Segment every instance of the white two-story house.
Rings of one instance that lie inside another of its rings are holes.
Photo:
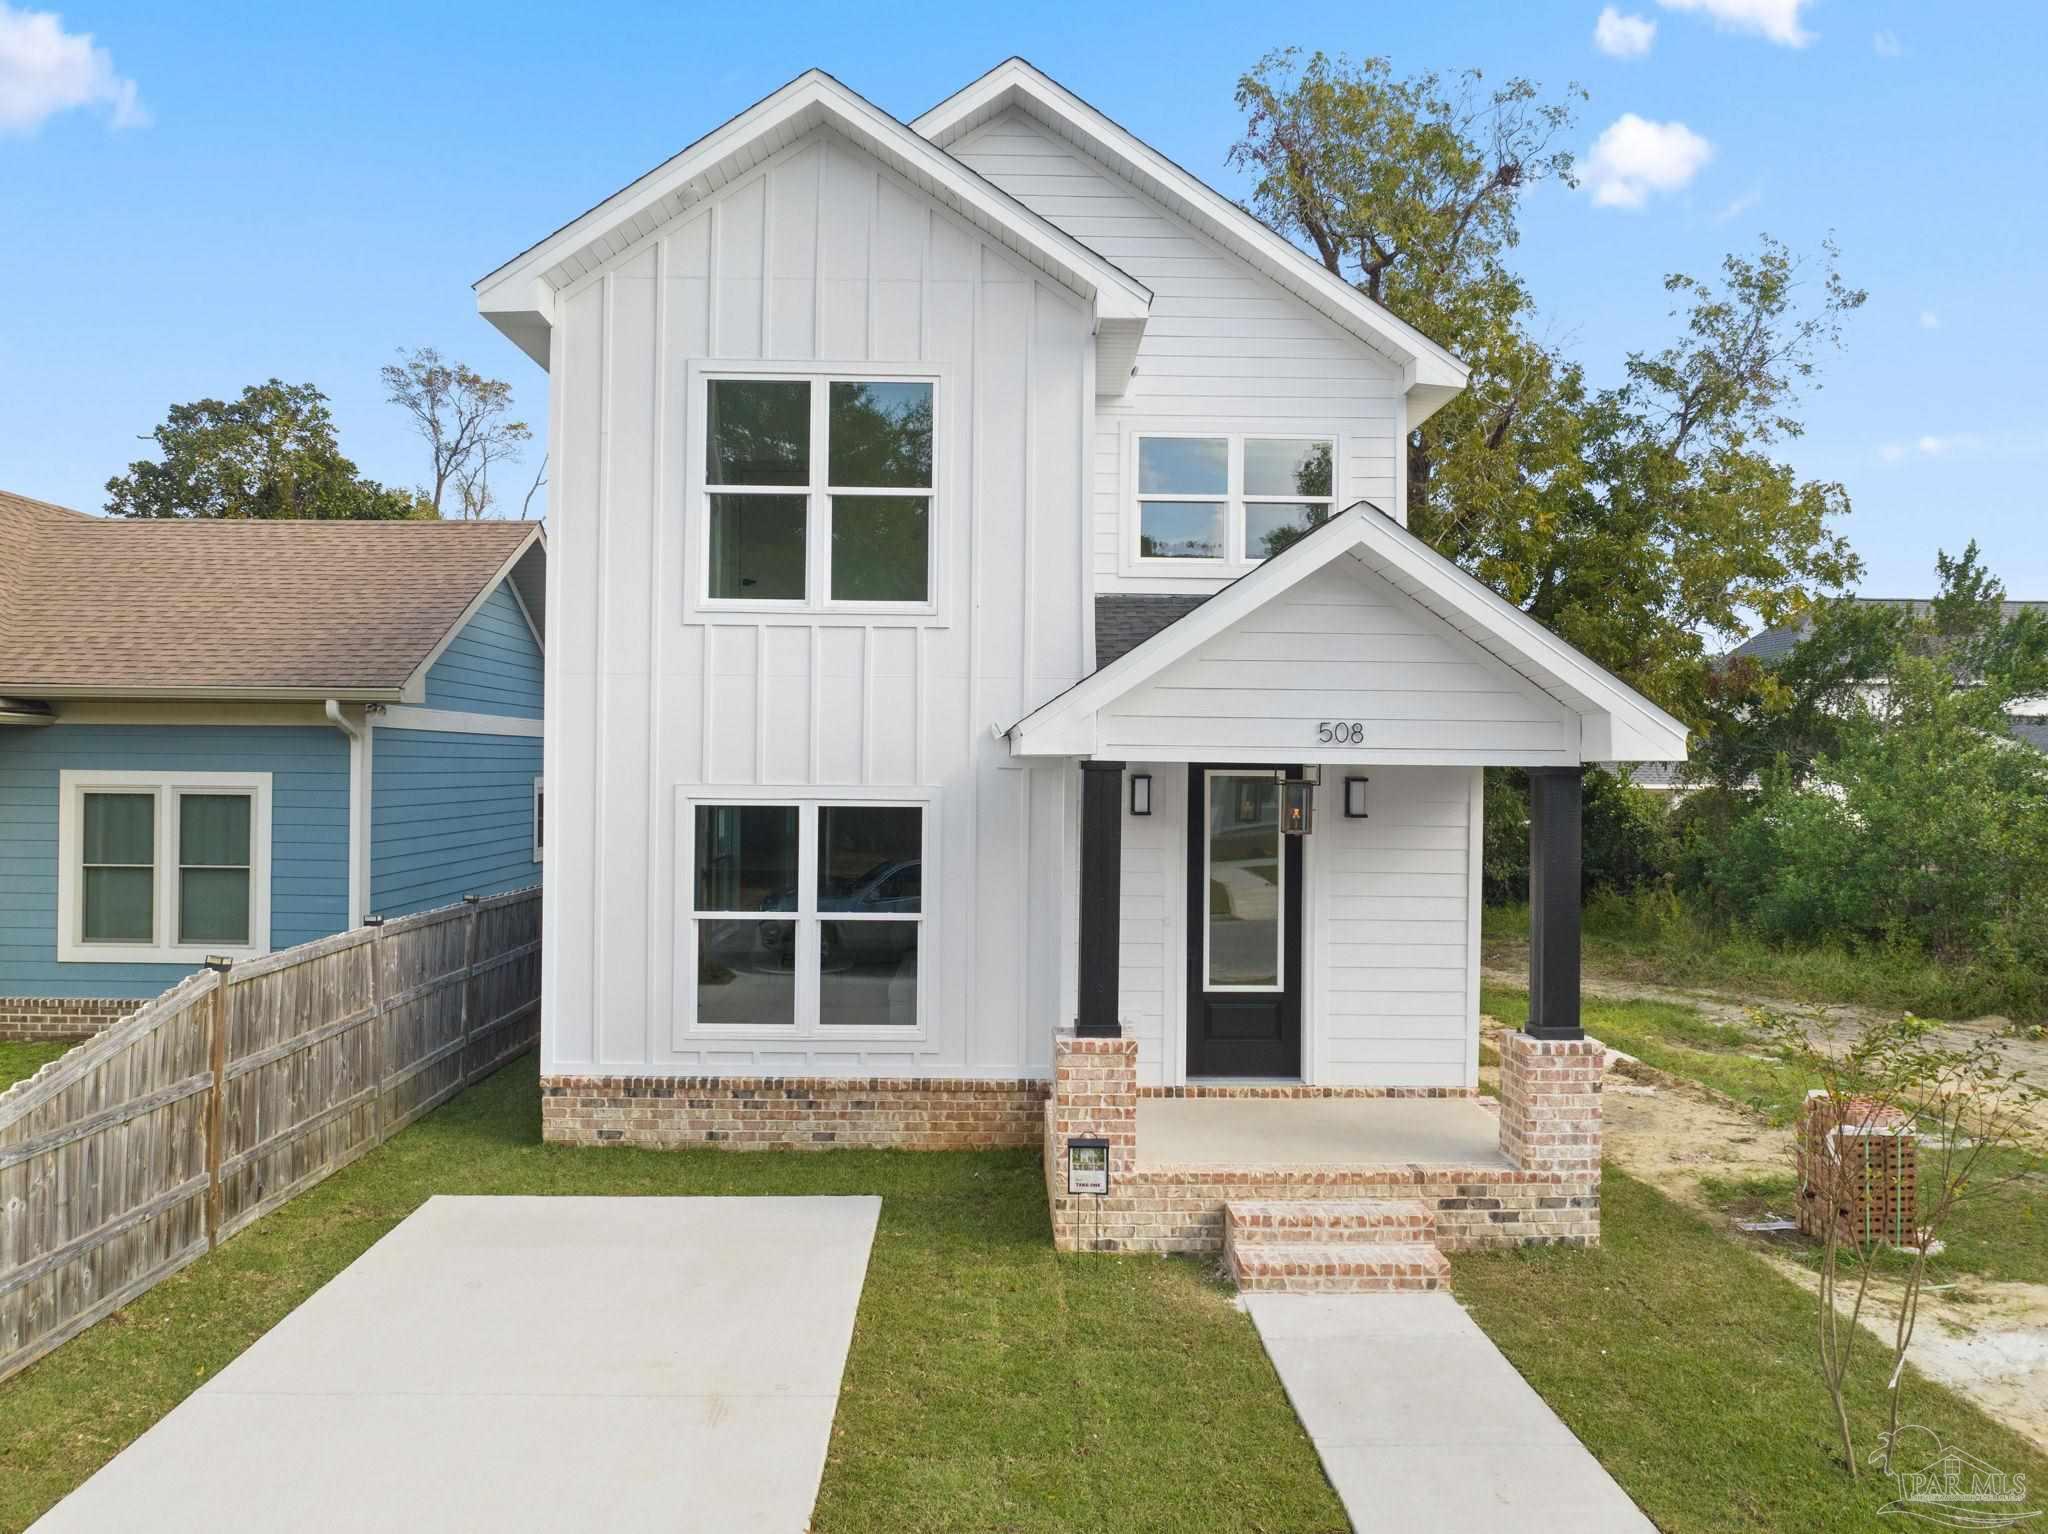
[[[547,1135],[590,1144],[1045,1146],[1058,1239],[1112,1249],[1215,1247],[1230,1189],[1284,1189],[1289,1167],[1343,1168],[1356,1191],[1492,1185],[1435,1216],[1441,1244],[1596,1233],[1597,1057],[1578,1030],[1578,790],[1582,763],[1682,758],[1685,729],[1405,531],[1404,438],[1465,384],[1461,363],[1028,63],[1012,59],[907,124],[820,72],[805,73],[480,281],[480,311],[550,373],[551,534],[545,772],[550,798],[542,1073]],[[1532,769],[1537,893],[1530,1030],[1510,1041],[1499,1114],[1476,1101],[1482,767]],[[1156,1191],[1190,1165],[1215,1169],[1216,1204],[1190,1214]]]

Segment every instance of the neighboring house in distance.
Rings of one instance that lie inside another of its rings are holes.
[[[114,520],[0,493],[0,1037],[90,1032],[217,956],[251,958],[388,916],[538,882],[545,552],[539,528],[525,524]]]
[[[1768,665],[1784,659],[1811,631],[1810,619],[1763,630],[1730,652],[1728,659],[1749,658]],[[2048,697],[2014,699],[2006,712],[2015,737],[2036,749],[2048,752]],[[1897,608],[1910,608],[1916,617],[1923,617],[1933,609],[1928,599],[1880,598],[1855,598],[1859,604]],[[2006,601],[2001,606],[2007,620],[2024,611],[2048,612],[2048,602]]]
[[[1230,1194],[1366,1199],[1355,1230],[1426,1216],[1441,1246],[1597,1235],[1598,1055],[1578,1023],[1577,873],[1582,765],[1683,757],[1685,728],[1407,532],[1404,437],[1466,384],[1461,363],[1027,63],[1012,59],[908,125],[812,70],[481,280],[479,310],[551,375],[550,867],[544,900],[543,1113],[548,1139],[597,1144],[1044,1146],[1057,1240],[1098,1249],[1216,1250]],[[1501,1114],[1477,1101],[1482,769],[1496,763],[1530,768],[1536,880],[1532,1024],[1505,1043]]]

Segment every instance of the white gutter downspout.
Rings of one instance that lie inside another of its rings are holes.
[[[347,924],[350,931],[363,925],[365,916],[369,830],[370,728],[367,715],[361,727],[348,721],[338,700],[329,698],[324,703],[325,717],[349,740],[348,869]]]

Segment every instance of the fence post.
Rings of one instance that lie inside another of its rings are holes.
[[[480,897],[473,893],[463,895],[466,913],[464,978],[462,988],[462,1022],[463,1048],[461,1052],[461,1079],[465,1088],[474,1078],[470,1054],[472,1030],[475,1025],[475,999],[479,903]]]
[[[364,925],[370,930],[369,955],[370,968],[371,1034],[368,1069],[372,1091],[371,1118],[369,1141],[371,1145],[381,1144],[384,1138],[385,1047],[384,966],[383,935],[384,917],[372,913],[364,918]]]
[[[209,1069],[211,1078],[205,1118],[205,1133],[208,1185],[206,1207],[208,1251],[218,1248],[223,1211],[221,1172],[223,1157],[225,1081],[228,1021],[226,992],[232,961],[222,956],[208,955],[204,965],[217,976],[210,1000],[209,1033]]]

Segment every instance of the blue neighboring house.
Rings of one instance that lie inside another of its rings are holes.
[[[541,877],[545,544],[538,526],[498,522],[132,521],[98,518],[0,492],[0,1038],[86,1032],[173,984],[213,954],[247,959],[389,916],[537,883]]]

